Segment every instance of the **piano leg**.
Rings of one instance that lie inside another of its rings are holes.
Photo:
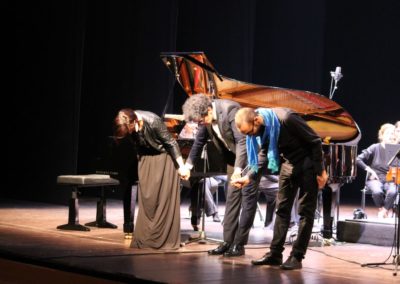
[[[133,185],[129,184],[125,187],[123,201],[124,218],[123,231],[126,234],[133,234],[134,230],[134,218],[135,214],[136,200],[138,188],[138,184],[137,183],[133,184]],[[129,237],[131,235],[127,235],[129,239]]]
[[[321,231],[323,238],[332,238],[335,210],[336,208],[336,222],[338,221],[339,217],[340,192],[341,185],[343,184],[339,183],[331,183],[326,186],[322,191],[323,209],[323,228]]]
[[[333,219],[334,219],[331,213],[332,211],[332,197],[333,193],[331,187],[327,186],[323,189],[322,193],[323,211],[323,225],[322,234],[323,238],[327,238],[328,239],[332,238],[333,224]]]

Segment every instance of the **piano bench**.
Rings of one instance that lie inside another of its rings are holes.
[[[68,223],[63,225],[57,226],[57,229],[64,230],[89,231],[91,230],[86,226],[90,226],[102,228],[117,228],[117,226],[106,221],[106,208],[105,189],[110,189],[119,185],[119,181],[112,178],[108,175],[88,174],[90,175],[62,175],[57,177],[57,184],[68,186],[72,189],[72,195],[69,201],[69,206]],[[78,190],[89,187],[97,187],[102,190],[100,192],[101,194],[100,199],[97,204],[96,220],[85,224],[85,226],[79,223],[79,207]]]

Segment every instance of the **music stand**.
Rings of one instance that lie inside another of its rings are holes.
[[[202,198],[201,202],[202,206],[202,211],[201,215],[202,221],[201,228],[199,231],[199,236],[196,238],[190,238],[186,243],[186,244],[190,243],[197,242],[200,244],[206,244],[210,242],[217,243],[222,242],[222,240],[215,239],[206,237],[205,226],[205,203],[206,185],[206,181],[207,177],[209,178],[213,175],[215,174],[211,173],[207,173],[207,170],[209,166],[208,164],[207,143],[203,146],[203,147],[201,156],[203,160],[203,172],[201,176],[203,177],[202,194]],[[200,194],[200,190],[199,193],[197,194]]]
[[[362,267],[368,266],[389,265],[395,265],[395,269],[393,273],[393,276],[397,276],[397,272],[400,261],[399,247],[400,243],[400,215],[399,204],[397,204],[397,206],[396,210],[397,210],[395,219],[394,242],[393,242],[395,249],[395,253],[393,256],[393,262],[391,263],[384,262],[376,263],[369,263],[361,264]],[[395,152],[394,156],[389,160],[388,166],[391,168],[393,164],[395,164],[396,172],[394,179],[394,182],[397,188],[397,200],[399,203],[400,197],[400,183],[398,183],[400,176],[399,178],[400,158],[400,149],[398,149],[396,154]],[[397,164],[393,162],[397,160]],[[388,258],[389,259],[390,255]]]

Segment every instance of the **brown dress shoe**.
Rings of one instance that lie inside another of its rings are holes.
[[[272,265],[277,266],[282,264],[282,256],[272,254],[271,252],[270,252],[266,254],[261,258],[257,260],[253,260],[250,262],[254,265]]]
[[[296,257],[292,256],[289,256],[289,257],[281,266],[282,269],[287,270],[301,269],[302,268],[302,264],[300,259],[299,261]]]
[[[216,248],[212,250],[209,250],[208,253],[210,255],[221,255],[225,253],[225,252],[229,250],[230,246],[230,244],[226,242],[221,243],[217,248]]]

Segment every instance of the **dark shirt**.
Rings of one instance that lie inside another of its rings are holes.
[[[363,150],[361,154],[358,155],[356,162],[358,167],[365,169],[369,166],[375,171],[379,178],[382,182],[386,181],[386,175],[389,169],[387,162],[390,158],[388,157],[385,149],[381,143],[376,143]]]

